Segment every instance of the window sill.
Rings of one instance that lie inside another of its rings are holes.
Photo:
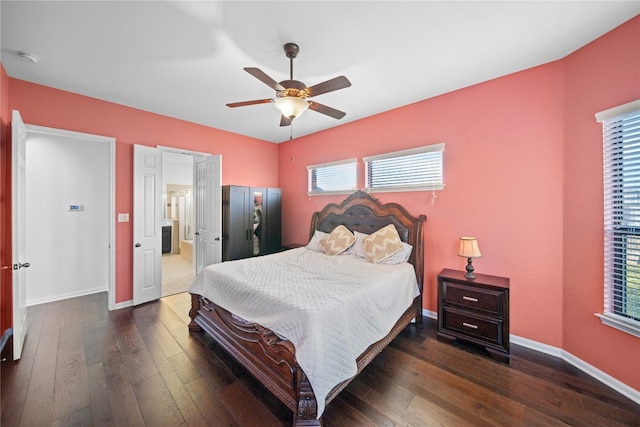
[[[428,191],[443,190],[445,186],[442,184],[440,185],[416,186],[408,186],[404,187],[400,186],[394,187],[373,187],[375,188],[367,187],[363,190],[372,193],[395,192],[415,192]]]
[[[620,316],[608,313],[595,313],[596,316],[600,318],[603,324],[612,327],[621,331],[632,335],[640,339],[640,322],[633,321]]]
[[[351,194],[357,191],[356,189],[353,189],[349,190],[343,190],[333,191],[313,192],[307,192],[308,197],[309,196],[313,196],[334,195],[338,195]]]

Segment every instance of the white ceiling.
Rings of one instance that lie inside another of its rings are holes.
[[[301,51],[294,63],[294,78],[310,86],[340,75],[347,75],[353,86],[316,97],[316,101],[348,113],[340,121],[309,110],[293,122],[293,138],[306,135],[544,63],[560,59],[640,13],[640,1],[246,1],[1,1],[1,61],[9,76],[277,143],[290,139],[290,128],[279,126],[279,113],[270,103],[231,109],[225,103],[274,97],[274,90],[242,70],[246,67],[258,67],[277,81],[289,79],[289,61],[282,50],[285,42],[296,42]],[[37,64],[24,61],[16,53],[23,50],[41,58]]]

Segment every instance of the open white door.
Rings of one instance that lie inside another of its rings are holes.
[[[133,212],[134,244],[133,267],[133,304],[136,305],[161,298],[162,293],[161,222],[162,203],[161,198],[161,152],[156,148],[134,145],[134,208]]]
[[[13,359],[16,360],[20,358],[26,335],[26,293],[27,279],[26,268],[30,264],[25,260],[26,254],[26,235],[25,219],[26,193],[25,189],[26,149],[27,132],[19,112],[14,110],[12,114],[12,227],[13,299]]]
[[[204,267],[222,261],[222,242],[221,238],[222,220],[221,179],[221,155],[205,157],[201,160],[197,160],[194,172],[195,176],[194,180],[196,188],[195,194],[196,230],[195,236],[196,246],[196,274],[200,273]]]

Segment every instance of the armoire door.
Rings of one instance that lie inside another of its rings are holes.
[[[253,255],[253,207],[251,190],[249,187],[229,185],[223,187],[223,240],[222,245],[223,257],[223,261],[246,258]]]
[[[279,252],[282,250],[281,228],[281,205],[282,193],[280,188],[267,188],[263,198],[264,202],[263,205],[265,230],[263,232],[263,249],[262,254],[269,254]]]

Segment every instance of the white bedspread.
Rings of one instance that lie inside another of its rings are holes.
[[[188,292],[199,294],[225,309],[244,319],[264,326],[292,342],[296,349],[296,358],[308,377],[318,402],[318,417],[323,413],[327,395],[337,384],[357,374],[356,358],[370,345],[386,336],[402,314],[419,294],[414,270],[411,264],[388,265],[372,264],[361,258],[351,255],[331,256],[304,248],[299,248],[276,254],[236,261],[229,261],[207,267],[196,277]]]

